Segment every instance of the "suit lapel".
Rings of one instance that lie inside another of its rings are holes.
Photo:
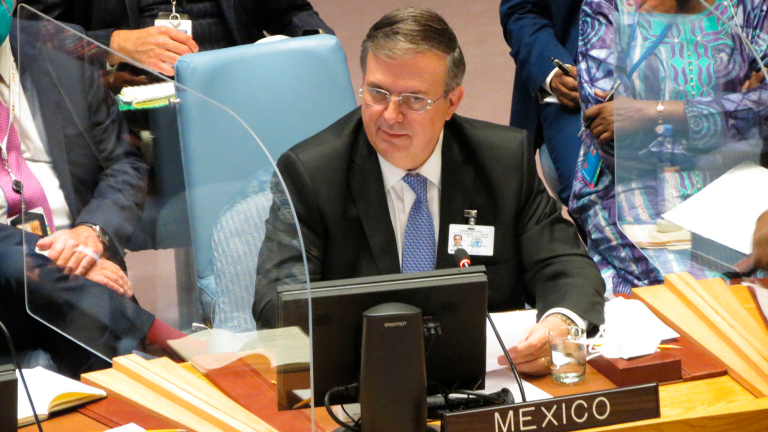
[[[436,258],[436,269],[455,267],[454,256],[447,253],[449,228],[449,224],[466,224],[467,220],[463,215],[465,209],[473,209],[471,198],[475,175],[474,168],[469,164],[461,150],[460,144],[450,130],[449,123],[446,123],[443,141],[442,160],[440,211],[440,222]]]
[[[349,186],[365,232],[373,253],[380,274],[400,273],[399,255],[393,228],[388,209],[381,171],[376,152],[367,140],[365,134],[361,131],[354,146],[354,154],[349,176]]]
[[[30,94],[28,89],[34,88],[37,100],[37,104],[30,104],[30,110],[39,111],[43,124],[36,125],[41,137],[46,137],[44,145],[52,162],[54,170],[58,179],[67,204],[74,217],[80,212],[75,197],[65,145],[63,129],[61,121],[61,114],[70,111],[51,101],[57,101],[61,98],[51,96],[61,92],[52,78],[55,72],[41,59],[48,54],[41,50],[34,54],[26,54],[22,60],[24,66],[20,68],[20,78],[25,91]],[[14,54],[17,48],[13,46]]]

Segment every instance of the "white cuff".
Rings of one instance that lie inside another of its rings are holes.
[[[566,316],[575,322],[577,326],[581,328],[586,330],[588,323],[576,314],[568,309],[562,308],[553,308],[545,313],[542,317],[540,321],[542,321],[548,316],[556,313],[560,313]]]
[[[558,69],[554,68],[550,74],[548,76],[542,86],[543,90],[544,91],[553,96],[553,92],[551,90],[551,81],[553,78]]]

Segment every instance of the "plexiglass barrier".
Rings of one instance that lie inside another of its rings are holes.
[[[601,47],[596,42],[593,55],[606,61],[602,68],[614,61],[613,76],[609,73],[591,83],[609,89],[615,85],[614,117],[615,143],[596,148],[606,169],[615,168],[615,209],[618,226],[652,265],[644,268],[641,260],[634,260],[636,267],[626,270],[642,280],[659,282],[666,273],[689,272],[699,279],[722,275],[751,274],[748,257],[751,252],[751,237],[757,217],[766,206],[766,140],[768,133],[768,85],[762,77],[768,49],[764,2],[727,0],[670,2],[671,10],[651,9],[648,2],[639,9],[631,2],[617,2],[617,10],[612,19],[614,52],[596,52]]]
[[[18,349],[43,353],[60,372],[71,375],[106,366],[115,357],[138,351],[188,362],[231,398],[278,430],[315,430],[311,374],[311,320],[284,328],[277,327],[277,288],[288,284],[309,291],[304,251],[290,196],[274,162],[288,146],[273,147],[227,106],[143,67],[84,36],[81,29],[54,21],[22,5],[14,24],[6,57],[12,52],[15,61],[9,65],[13,95],[9,104],[18,140],[10,133],[9,145],[22,144],[8,156],[19,161],[10,170],[24,187],[9,203],[17,222],[31,232],[22,238],[20,229],[7,232],[15,240],[16,266],[4,266],[2,277],[16,284],[17,307],[38,320],[42,333],[20,339]],[[284,375],[277,372],[288,365],[297,384],[283,385]],[[243,98],[248,98],[248,87],[257,83],[242,83]],[[274,115],[289,116],[293,113],[285,110]],[[300,411],[281,411],[277,409],[304,408]],[[308,300],[306,318],[311,316]]]

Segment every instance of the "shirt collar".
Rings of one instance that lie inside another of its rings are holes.
[[[0,78],[5,85],[9,85],[10,81],[9,72],[9,67],[12,61],[12,51],[9,38],[6,38],[5,42],[0,46]]]
[[[387,190],[393,186],[405,176],[408,172],[421,174],[434,184],[441,188],[442,149],[444,131],[441,131],[438,142],[430,156],[424,164],[416,170],[410,171],[403,170],[394,166],[387,161],[379,154],[378,157],[384,182],[385,190]]]

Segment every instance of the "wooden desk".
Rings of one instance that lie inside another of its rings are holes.
[[[618,430],[634,432],[647,431],[660,431],[681,432],[718,431],[763,432],[768,430],[768,398],[757,398],[729,376],[663,385],[660,389],[661,418],[595,429],[589,431],[613,431]],[[549,376],[525,379],[554,396],[560,396],[588,392],[597,389],[616,388],[610,382],[592,368],[588,367],[587,378],[582,385],[567,386],[554,383]],[[54,417],[44,422],[45,432],[96,431],[104,431],[110,428],[77,412],[71,412],[64,415]],[[751,296],[745,287],[738,285],[730,287],[744,306],[751,317],[762,323],[758,310]],[[18,430],[28,432],[33,432],[38,429],[32,425]],[[323,410],[319,409],[315,411],[317,417],[327,416]]]

